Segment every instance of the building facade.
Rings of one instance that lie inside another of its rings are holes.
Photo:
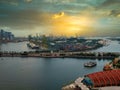
[[[13,36],[12,32],[8,32],[3,30],[2,28],[0,31],[0,41],[3,42],[7,42],[15,40],[14,39],[14,34]]]

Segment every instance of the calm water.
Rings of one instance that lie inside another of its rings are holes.
[[[83,65],[84,63],[90,61],[94,61],[90,59],[88,59],[62,58],[27,58],[13,57],[9,58],[7,57],[3,57],[5,58],[0,58],[0,90],[60,90],[62,86],[74,80],[80,76],[82,77],[83,75],[94,72],[99,71],[101,71],[105,63],[109,62],[111,60],[94,60],[97,62],[97,66],[92,68],[85,68]],[[1,47],[1,51],[26,51],[26,50],[30,51],[30,50],[26,45],[27,42],[22,42],[20,43],[14,43],[2,44]],[[116,52],[120,51],[120,45],[118,42],[114,41],[113,40],[109,46],[106,46],[93,51],[99,52],[97,51],[112,51]]]
[[[97,60],[95,61],[99,64],[95,67],[91,68],[86,68],[82,65],[86,62],[91,61],[90,59],[81,59],[59,58],[46,59],[44,58],[18,58],[20,57],[14,58],[9,58],[5,57],[7,58],[1,58],[0,61],[0,90],[60,90],[63,85],[70,82],[70,81],[74,80],[78,77],[81,76],[81,77],[86,74],[98,71],[101,71],[105,63],[110,62],[107,60]]]
[[[102,47],[96,50],[92,50],[95,52],[120,52],[120,42],[116,41],[113,41],[109,42],[109,45]]]
[[[1,44],[0,48],[2,52],[3,51],[15,51],[19,52],[24,51],[33,51],[33,50],[27,47],[27,42],[20,42],[18,43],[11,43]]]

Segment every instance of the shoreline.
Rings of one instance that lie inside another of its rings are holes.
[[[91,59],[114,59],[116,57],[120,56],[120,54],[118,51],[117,53],[113,52],[0,52],[0,57],[33,57],[48,58],[76,58]]]

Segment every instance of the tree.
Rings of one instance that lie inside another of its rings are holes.
[[[30,40],[31,42],[32,37],[30,34],[28,37],[29,42]]]
[[[42,45],[45,49],[46,48],[48,47],[47,42],[48,44],[47,39],[47,38],[44,34],[42,37]]]

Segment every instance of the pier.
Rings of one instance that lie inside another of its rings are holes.
[[[114,59],[116,57],[120,56],[120,53],[116,52],[117,53],[113,52],[112,53],[110,52],[62,52],[56,51],[58,52],[54,51],[31,51],[27,52],[26,51],[22,52],[0,52],[0,57],[34,57],[49,58],[83,58],[88,59],[86,58],[91,59]]]

